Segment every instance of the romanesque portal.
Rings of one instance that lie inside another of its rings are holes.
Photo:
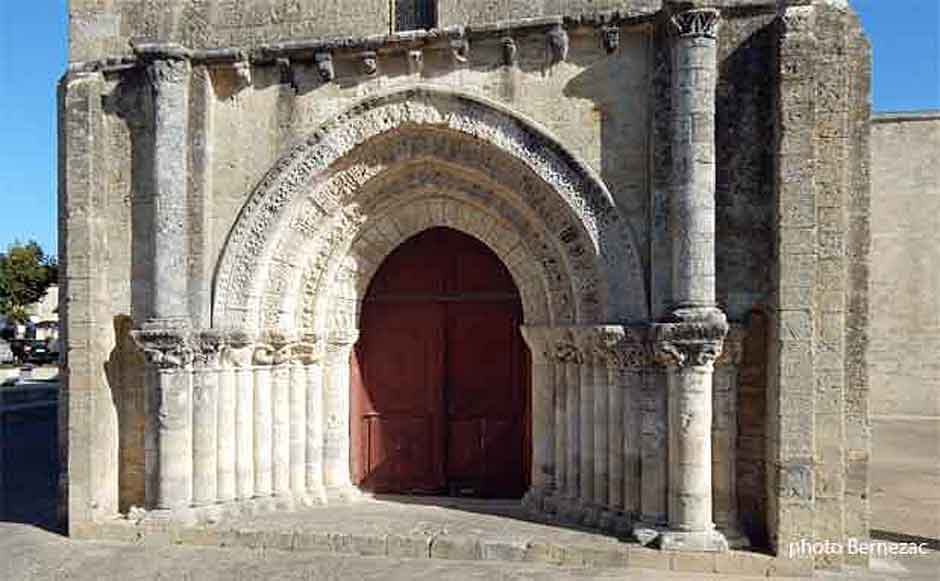
[[[560,14],[533,14],[520,2],[497,23],[474,2],[442,2],[412,18],[394,18],[384,0],[341,23],[304,12],[260,11],[248,20],[181,2],[172,27],[147,11],[109,15],[108,8],[75,0],[72,64],[61,85],[63,311],[67,343],[62,486],[70,532],[94,536],[102,524],[122,517],[181,526],[230,514],[354,501],[373,491],[519,498],[529,511],[558,524],[577,523],[675,551],[720,551],[749,545],[769,547],[784,560],[786,543],[809,536],[839,540],[867,535],[867,379],[863,370],[867,320],[867,46],[852,14],[825,1],[778,7],[758,0],[724,1],[718,8],[628,0],[615,12],[593,12],[575,1]],[[819,557],[816,567],[845,561]]]

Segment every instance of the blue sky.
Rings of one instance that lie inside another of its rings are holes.
[[[56,84],[67,63],[67,27],[66,0],[0,0],[0,250],[15,240],[37,239],[48,252],[56,252]],[[940,108],[940,86],[938,32],[940,28],[940,0],[850,0],[860,15],[874,47],[873,103],[876,111],[904,111]]]

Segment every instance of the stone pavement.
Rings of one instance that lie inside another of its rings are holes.
[[[0,521],[0,579],[78,579],[380,579],[731,579],[729,569],[727,576],[668,570],[702,564],[672,559],[670,555],[571,527],[559,529],[528,521],[514,503],[485,504],[472,500],[387,497],[353,506],[311,508],[300,513],[266,512],[256,519],[236,518],[176,535],[145,534],[128,522],[112,528],[112,536],[130,541],[124,543],[75,541],[47,531],[55,529],[55,407],[23,409],[7,417],[2,445],[7,461],[19,470],[5,472],[6,506],[0,507]],[[940,478],[937,447],[940,443],[940,420],[915,422],[883,418],[873,421],[875,438],[872,467],[873,526],[879,539],[924,540],[937,549]],[[816,573],[817,579],[891,579],[940,580],[940,552],[932,551],[927,556],[876,560],[868,572],[851,571],[840,575]],[[770,558],[754,553],[746,554],[744,566],[768,564]],[[538,558],[551,562],[498,562],[486,559]],[[625,555],[618,568],[607,567],[615,554]],[[395,543],[395,539],[424,539],[424,544]],[[215,546],[183,546],[181,542]],[[744,580],[758,577],[733,576]]]

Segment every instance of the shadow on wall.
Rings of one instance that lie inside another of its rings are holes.
[[[126,315],[119,315],[114,318],[115,345],[104,367],[118,421],[118,471],[119,511],[124,514],[133,506],[143,507],[145,499],[145,433],[146,421],[144,356],[130,335],[133,325],[132,319]]]

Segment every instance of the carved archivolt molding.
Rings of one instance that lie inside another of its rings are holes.
[[[375,215],[362,211],[368,193],[390,186],[387,177],[408,164],[457,168],[475,184],[488,175],[495,179],[494,187],[469,188],[473,191],[491,191],[484,205],[496,208],[496,215],[527,215],[526,220],[508,220],[508,226],[529,222],[547,234],[543,245],[548,252],[529,250],[542,269],[538,276],[549,286],[560,284],[574,294],[578,320],[599,321],[610,319],[644,320],[647,316],[643,272],[629,226],[619,214],[608,191],[594,174],[542,131],[497,106],[478,99],[433,89],[418,88],[370,99],[323,126],[311,138],[281,159],[252,194],[226,244],[215,281],[213,327],[255,330],[283,326],[287,314],[312,297],[304,296],[296,281],[310,279],[308,272],[321,267],[330,282],[349,264],[348,251],[359,232],[365,238]],[[301,247],[306,254],[302,260],[294,253]],[[533,291],[519,286],[523,296]],[[409,131],[408,139],[401,138],[400,132]],[[507,199],[514,192],[516,202]]]

